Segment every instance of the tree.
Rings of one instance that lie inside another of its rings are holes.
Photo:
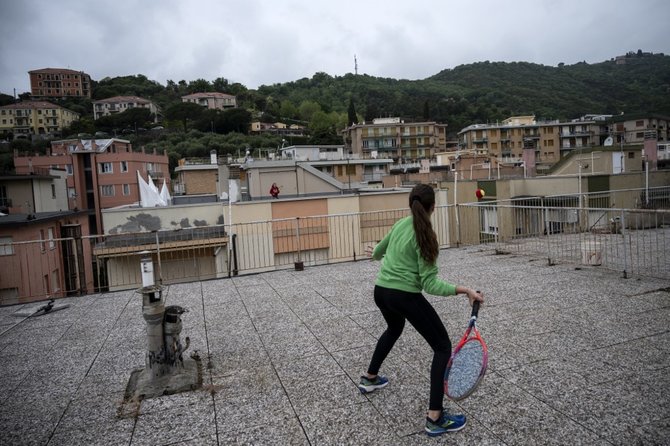
[[[204,79],[197,79],[197,80],[189,82],[188,87],[188,91],[191,93],[204,92],[208,92],[212,90],[212,86],[211,86],[210,82]]]
[[[292,102],[288,100],[284,100],[281,102],[280,113],[280,118],[295,119],[298,115],[298,110]]]
[[[430,120],[430,111],[428,101],[424,101],[423,113],[423,117],[426,121]]]
[[[347,125],[350,126],[356,124],[358,121],[356,112],[354,104],[353,98],[350,98],[348,109],[348,120]]]
[[[165,118],[171,121],[177,121],[181,123],[183,132],[187,132],[190,124],[198,119],[202,114],[204,110],[202,106],[191,102],[182,102],[173,105],[167,108],[164,113]]]
[[[222,121],[223,133],[227,133],[234,132],[244,134],[248,134],[252,117],[250,112],[244,109],[238,108],[231,108],[233,109],[224,110],[222,114]]]
[[[226,93],[228,92],[229,85],[229,81],[225,78],[221,77],[217,77],[212,83],[212,87],[215,92]]]
[[[13,104],[15,101],[13,96],[1,93],[0,94],[0,106],[9,105],[9,104]]]
[[[299,114],[301,119],[305,121],[311,121],[314,114],[321,111],[321,106],[317,102],[309,100],[305,100],[300,104],[299,109]]]

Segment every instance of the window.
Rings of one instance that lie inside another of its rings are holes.
[[[56,199],[56,189],[55,184],[51,184],[51,188],[52,198]]]
[[[4,236],[0,237],[0,256],[13,255],[14,253],[12,242],[13,240],[11,236]]]
[[[52,271],[51,278],[51,287],[54,292],[59,292],[60,290],[59,270],[57,269],[56,269]]]
[[[98,164],[99,168],[98,169],[99,173],[113,173],[113,168],[112,163],[100,163]]]
[[[120,164],[120,172],[128,172],[128,165],[127,161],[121,161]]]
[[[635,125],[637,126],[635,127],[643,127],[644,125],[644,120],[637,120]]]
[[[101,194],[104,196],[115,196],[114,185],[102,185],[101,188]]]
[[[146,163],[146,168],[147,172],[151,172],[154,171],[154,167],[153,163]]]
[[[49,249],[51,250],[55,249],[54,234],[54,229],[53,227],[49,227],[48,229]]]
[[[45,234],[43,229],[40,229],[40,239],[41,243],[40,244],[41,250],[43,253],[46,249],[45,243],[44,242],[45,238]]]
[[[635,153],[633,152],[628,152],[628,159],[634,159],[635,157]]]
[[[128,196],[126,195],[130,195],[130,191],[129,184],[123,184],[123,195]]]
[[[69,199],[70,198],[76,198],[76,189],[73,187],[68,187],[67,191]]]
[[[69,176],[73,175],[73,166],[70,164],[66,164],[65,167],[65,169],[67,173]]]

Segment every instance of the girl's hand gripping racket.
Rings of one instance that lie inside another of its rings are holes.
[[[471,318],[465,333],[454,350],[448,363],[445,374],[444,383],[445,394],[452,400],[457,401],[464,399],[474,392],[484,376],[487,368],[488,352],[487,347],[476,326],[476,322],[480,305],[480,301],[474,301],[472,308]]]

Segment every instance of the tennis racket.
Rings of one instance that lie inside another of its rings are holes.
[[[480,301],[474,301],[472,308],[472,313],[465,333],[454,350],[447,365],[444,382],[445,395],[452,400],[457,401],[464,399],[473,393],[483,378],[487,368],[488,352],[487,347],[476,326],[476,322],[480,305]]]

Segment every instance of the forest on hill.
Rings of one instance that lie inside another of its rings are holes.
[[[254,90],[221,77],[213,80],[169,81],[165,86],[142,75],[107,78],[93,82],[93,100],[122,95],[134,95],[155,101],[163,111],[162,131],[137,131],[154,127],[146,110],[131,110],[105,119],[93,120],[91,100],[67,100],[59,104],[81,113],[82,119],[65,132],[64,137],[103,132],[113,135],[125,130],[123,137],[131,140],[136,147],[158,148],[168,152],[173,166],[180,157],[207,156],[210,150],[235,154],[241,149],[277,148],[282,137],[247,135],[250,121],[295,123],[306,126],[309,137],[291,139],[290,144],[322,144],[343,142],[340,131],[353,121],[369,121],[376,117],[398,116],[408,121],[429,120],[447,124],[452,138],[463,128],[474,123],[493,123],[514,115],[535,115],[537,119],[574,119],[586,114],[670,114],[670,56],[636,51],[627,54],[622,64],[613,60],[592,64],[582,62],[571,65],[548,66],[524,62],[482,62],[449,68],[423,80],[404,80],[351,74],[332,76],[322,72],[295,81],[262,86]],[[181,95],[206,91],[216,91],[236,95],[239,110],[211,111],[181,103]],[[33,148],[45,147],[45,142],[35,143]],[[26,150],[28,141],[16,142]]]

